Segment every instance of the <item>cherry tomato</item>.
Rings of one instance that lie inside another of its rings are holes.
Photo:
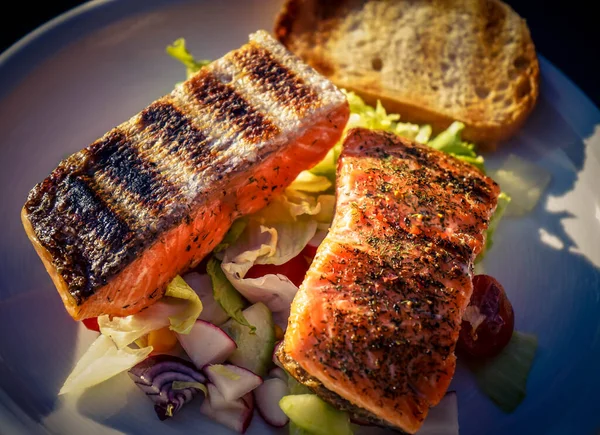
[[[163,353],[167,352],[171,350],[177,345],[178,341],[176,334],[167,327],[166,327],[153,331],[148,334],[148,345],[153,347],[153,353],[156,354]]]
[[[82,320],[82,322],[86,327],[88,329],[93,331],[100,332],[100,330],[98,322],[97,317],[93,317],[91,318],[87,318]]]
[[[319,246],[315,246],[308,244],[307,244],[301,253],[304,257],[308,258],[312,261],[316,255],[318,247]]]
[[[458,347],[471,357],[480,358],[492,357],[498,354],[510,341],[514,328],[514,311],[501,284],[493,277],[486,275],[476,275],[473,279],[473,293],[468,307],[462,322],[458,343]]]
[[[285,276],[293,283],[297,286],[301,284],[309,267],[309,265],[302,253],[281,265],[263,264],[265,265],[259,264],[252,266],[245,276],[245,278],[258,278],[270,274],[280,274]]]

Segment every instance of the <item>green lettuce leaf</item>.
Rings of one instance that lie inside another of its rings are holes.
[[[213,252],[217,253],[222,251],[237,240],[243,232],[247,225],[247,219],[242,218],[234,221],[232,225],[221,242],[216,246]]]
[[[332,182],[325,176],[320,176],[313,173],[309,171],[302,171],[290,185],[287,188],[303,192],[312,192],[310,193],[324,192],[332,187]]]
[[[187,77],[188,79],[201,69],[212,62],[209,60],[196,60],[186,48],[185,38],[179,38],[170,45],[166,47],[166,52],[171,56],[185,65]]]
[[[445,152],[458,158],[472,164],[485,173],[484,162],[483,157],[477,155],[474,144],[467,143],[461,139],[461,134],[465,127],[463,123],[457,122],[453,122],[448,128],[433,139],[428,142],[427,145],[438,150]]]
[[[257,329],[252,325],[250,325],[242,312],[246,305],[244,300],[241,295],[233,286],[229,281],[221,268],[221,262],[212,256],[207,264],[207,272],[211,279],[213,290],[213,294],[215,299],[229,316],[240,324],[249,327],[253,333]]]
[[[459,122],[452,123],[447,129],[431,140],[432,130],[430,125],[420,125],[399,122],[400,114],[388,114],[378,100],[376,107],[369,106],[359,96],[352,92],[343,90],[348,100],[351,114],[342,138],[328,153],[325,158],[310,170],[314,175],[321,175],[334,182],[337,165],[337,160],[340,154],[345,133],[350,128],[360,127],[390,132],[427,145],[452,155],[475,166],[485,173],[484,159],[476,153],[474,145],[461,139],[461,134],[465,126]]]

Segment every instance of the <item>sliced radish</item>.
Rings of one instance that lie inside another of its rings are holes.
[[[190,287],[198,294],[203,305],[203,309],[199,317],[200,320],[204,320],[216,325],[221,325],[229,319],[229,315],[225,312],[219,303],[214,299],[212,283],[209,275],[205,274],[200,274],[196,272],[192,272],[183,276],[183,278]]]
[[[228,364],[224,365],[220,364],[207,365],[203,370],[212,384],[214,384],[226,401],[232,401],[240,398],[250,392],[263,383],[263,381],[261,377],[246,369],[233,365]]]
[[[200,408],[201,413],[207,416],[215,421],[224,425],[242,434],[246,431],[252,419],[254,409],[252,400],[245,397],[232,401],[226,401],[214,384],[207,384],[208,392],[208,400],[204,400]]]
[[[241,398],[247,406],[253,410],[254,410],[255,406],[255,401],[252,392],[251,392],[249,393],[248,393]]]
[[[236,348],[235,342],[220,328],[212,324],[202,320],[197,320],[191,330],[189,334],[177,334],[178,339],[184,349],[197,368],[201,369],[208,364],[224,362],[233,352]]]
[[[431,408],[421,428],[417,433],[417,435],[459,435],[458,409],[456,392],[452,391],[447,393],[437,406]]]
[[[273,378],[267,380],[254,391],[258,411],[265,421],[270,425],[276,427],[283,427],[288,423],[289,419],[285,413],[281,409],[278,402],[285,396],[289,394],[289,389],[286,382],[278,378]]]
[[[272,356],[272,360],[275,365],[283,369],[283,365],[282,364],[279,360],[277,356],[278,351],[279,349],[283,344],[283,339],[275,344]]]
[[[279,367],[275,367],[269,371],[268,376],[270,378],[277,378],[287,383],[288,379],[288,376],[285,370]]]

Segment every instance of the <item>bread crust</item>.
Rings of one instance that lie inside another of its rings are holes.
[[[326,2],[317,0],[287,0],[275,22],[275,35],[285,46],[339,86],[357,93],[371,105],[379,99],[389,112],[399,113],[404,121],[431,124],[435,131],[441,131],[454,121],[462,121],[466,126],[462,137],[489,149],[512,136],[522,126],[534,107],[539,95],[540,70],[535,48],[525,21],[509,6],[498,0],[386,0],[335,0]],[[450,63],[453,53],[445,46],[462,42],[456,51],[463,57],[461,68]],[[413,45],[403,50],[395,49],[406,40],[397,35],[403,32],[414,32]],[[443,86],[448,75],[458,76],[458,82],[448,88]],[[402,23],[402,16],[430,17]],[[471,29],[460,34],[451,33],[461,26]],[[443,32],[449,27],[454,27],[447,35]],[[447,105],[453,94],[456,101]],[[410,57],[410,64],[403,60]],[[434,29],[427,34],[426,28]]]

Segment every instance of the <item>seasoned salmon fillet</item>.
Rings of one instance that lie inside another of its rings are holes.
[[[495,209],[499,187],[474,167],[446,154],[388,133],[353,128],[346,138],[338,166],[336,213],[331,229],[322,244],[293,302],[283,346],[278,349],[278,358],[293,376],[328,401],[360,419],[396,427],[408,433],[415,433],[424,421],[430,407],[435,406],[445,394],[455,371],[455,350],[462,318],[472,292],[473,262],[484,245],[484,232]]]
[[[288,52],[263,30],[251,35],[249,43],[207,66],[166,96],[161,98],[81,151],[65,159],[47,178],[32,189],[22,211],[22,220],[26,231],[58,290],[69,313],[75,320],[106,314],[121,316],[132,314],[152,304],[163,295],[167,285],[174,277],[199,263],[221,240],[235,219],[262,208],[303,170],[315,165],[341,136],[349,114],[346,98],[336,87]]]

